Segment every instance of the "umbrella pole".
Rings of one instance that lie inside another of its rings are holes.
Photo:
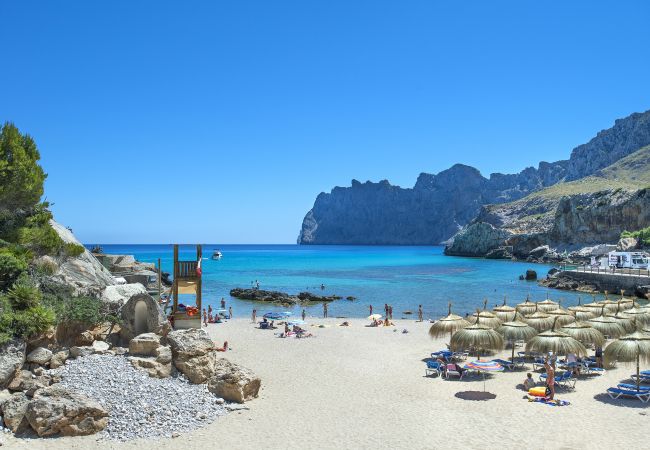
[[[636,380],[637,388],[637,392],[641,391],[640,390],[640,370],[639,366],[640,352],[637,346],[636,369],[636,373],[637,377]]]
[[[514,357],[515,347],[515,343],[513,340],[511,344],[512,346],[512,356],[511,360],[514,364]]]

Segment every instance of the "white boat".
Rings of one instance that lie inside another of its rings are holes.
[[[210,259],[217,260],[221,259],[223,255],[222,254],[220,250],[214,250],[212,255]]]

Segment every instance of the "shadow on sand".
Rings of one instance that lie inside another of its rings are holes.
[[[495,399],[496,395],[489,392],[479,391],[463,391],[455,394],[455,397],[459,398],[463,400],[478,401],[483,401]]]

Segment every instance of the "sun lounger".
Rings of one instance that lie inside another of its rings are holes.
[[[619,383],[616,388],[627,390],[637,390],[637,386],[635,384]],[[642,391],[646,391],[650,392],[650,386],[639,386],[639,390]]]
[[[464,361],[468,358],[469,354],[468,352],[454,352],[451,356],[452,359],[460,361]]]
[[[514,370],[516,368],[516,364],[514,362],[502,359],[493,359],[492,361],[497,363],[506,368],[510,370]]]
[[[533,363],[533,370],[535,371],[546,368],[545,367],[545,362],[543,358],[535,358],[534,362]]]
[[[445,374],[445,378],[449,379],[450,376],[458,376],[461,381],[465,372],[460,372],[455,364],[448,364],[446,367]]]
[[[569,370],[559,375],[556,375],[554,379],[556,385],[567,388],[574,389],[575,387],[576,379]],[[545,383],[547,378],[547,373],[543,373],[539,375],[540,382]]]
[[[436,361],[427,361],[427,366],[425,370],[425,376],[433,375],[440,376],[442,372],[443,368],[441,364]]]
[[[646,375],[640,374],[639,377],[640,381],[650,383],[650,375]],[[636,374],[633,374],[629,377],[631,378],[635,380],[636,380],[637,376]]]
[[[259,328],[262,329],[269,329],[270,323],[268,322],[259,322]]]
[[[640,373],[641,375],[645,375],[650,376],[650,370],[642,370],[644,371],[640,371]]]
[[[638,391],[637,390],[633,390],[614,388],[609,388],[606,393],[613,399],[617,399],[622,396],[625,397],[629,397],[638,399],[647,404],[650,399],[650,392],[642,390]]]

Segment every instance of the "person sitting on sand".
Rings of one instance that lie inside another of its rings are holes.
[[[387,318],[389,317],[387,317],[384,322],[384,326],[391,326],[395,325]]]
[[[347,326],[345,327],[349,326],[349,322],[348,321],[345,321],[339,325],[342,326]]]
[[[289,326],[287,322],[285,322],[284,325],[284,333],[287,334],[289,333]]]
[[[226,352],[228,349],[228,342],[226,341],[224,341],[223,347],[215,347],[215,350],[218,352]]]
[[[527,376],[523,383],[524,386],[526,390],[528,390],[532,388],[536,385],[535,381],[534,381],[531,373],[527,373]]]

